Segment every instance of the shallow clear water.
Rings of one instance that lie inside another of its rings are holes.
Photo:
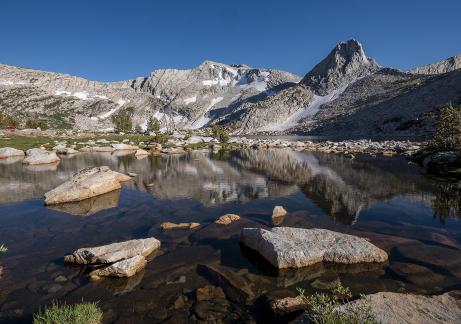
[[[283,294],[301,287],[309,291],[326,289],[339,280],[355,294],[383,291],[404,291],[428,294],[461,288],[461,223],[458,217],[460,195],[456,186],[422,175],[418,168],[399,157],[392,158],[359,156],[354,160],[331,154],[322,154],[280,150],[244,150],[221,154],[195,153],[179,156],[136,158],[131,154],[90,153],[64,158],[59,165],[24,167],[19,160],[0,160],[0,242],[8,246],[9,252],[0,256],[4,272],[0,282],[0,322],[30,322],[32,314],[39,308],[55,300],[71,302],[98,301],[104,312],[106,322],[187,322],[200,317],[205,312],[224,322],[266,320],[257,296]],[[389,252],[389,263],[368,265],[342,265],[320,264],[303,269],[277,272],[252,252],[239,245],[239,229],[250,226],[272,227],[271,214],[275,205],[282,205],[290,212],[277,226],[328,228],[369,238],[375,244]],[[144,271],[129,279],[106,279],[97,283],[89,282],[82,267],[63,265],[63,256],[80,247],[92,246],[153,235],[162,242],[162,250],[153,257]],[[118,191],[79,203],[48,208],[43,205],[42,194],[68,179],[72,173],[86,166],[106,165],[123,172],[134,172],[139,175]],[[211,302],[195,303],[194,289],[215,283],[201,265],[218,266],[251,291],[256,297],[246,305],[231,299],[223,303]],[[158,226],[165,221],[202,223],[199,229],[162,232]],[[230,226],[216,226],[212,221],[226,213],[236,213],[244,218]]]

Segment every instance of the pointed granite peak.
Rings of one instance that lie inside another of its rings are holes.
[[[326,95],[337,89],[345,86],[355,81],[355,80],[378,70],[379,66],[374,60],[367,57],[364,52],[363,47],[355,38],[350,40],[337,44],[327,57],[314,67],[303,79],[301,83],[311,88],[317,95]]]

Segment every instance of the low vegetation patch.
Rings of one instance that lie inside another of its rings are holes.
[[[312,295],[306,296],[304,289],[298,289],[300,299],[307,307],[306,313],[312,323],[321,324],[373,324],[378,323],[372,313],[369,305],[365,302],[343,310],[339,308],[344,304],[348,303],[352,295],[348,287],[343,287],[340,283],[329,293],[316,293]]]
[[[219,125],[213,125],[211,129],[212,133],[212,136],[219,141],[219,142],[224,144],[228,142],[229,140],[229,135],[226,129]]]
[[[33,324],[100,324],[103,316],[102,312],[96,303],[83,303],[72,305],[59,304],[55,302],[51,306],[46,308],[42,311],[40,311],[33,316]]]

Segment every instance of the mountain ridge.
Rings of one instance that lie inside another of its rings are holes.
[[[380,67],[374,59],[367,57],[362,45],[355,38],[335,45],[326,57],[302,77],[281,70],[253,68],[243,64],[226,64],[208,60],[191,69],[161,69],[152,71],[148,76],[114,82],[97,82],[67,74],[42,71],[0,64],[0,110],[23,119],[33,115],[50,121],[51,126],[88,130],[110,131],[113,127],[110,116],[129,107],[133,108],[133,123],[146,130],[148,116],[158,118],[164,130],[204,128],[216,123],[224,125],[237,134],[251,134],[263,132],[291,134],[331,134],[337,119],[347,121],[346,125],[340,127],[342,133],[347,134],[347,123],[354,129],[359,126],[353,119],[360,118],[364,135],[374,132],[363,118],[367,111],[381,107],[377,118],[395,119],[408,124],[442,105],[449,97],[451,102],[461,102],[461,89],[453,80],[457,80],[457,73],[450,73],[461,68],[461,55],[408,71],[395,70]],[[434,129],[429,121],[420,124],[424,131],[416,130],[417,122],[403,133],[430,133]],[[394,128],[387,126],[379,131],[392,136],[402,133],[402,125],[394,123]],[[423,91],[417,92],[415,88],[426,89],[433,83],[436,90],[429,96]],[[407,105],[404,114],[391,107],[399,104],[399,99]],[[445,81],[437,81],[437,76],[446,74]],[[407,95],[415,96],[408,100]]]

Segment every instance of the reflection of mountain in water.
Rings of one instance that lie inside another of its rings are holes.
[[[155,197],[162,199],[191,198],[196,199],[206,206],[218,205],[228,202],[246,202],[256,199],[285,196],[300,190],[328,214],[336,222],[350,224],[354,222],[361,211],[367,209],[375,202],[389,199],[398,196],[405,195],[432,205],[439,216],[453,215],[458,213],[461,200],[459,192],[452,186],[442,186],[419,175],[412,166],[408,166],[405,160],[398,158],[377,158],[363,157],[352,160],[345,158],[341,155],[299,152],[288,149],[287,150],[241,150],[222,155],[214,156],[198,152],[183,155],[156,157],[151,156],[137,161],[132,152],[102,153],[84,153],[69,157],[65,156],[59,164],[46,166],[39,168],[29,168],[22,165],[21,159],[11,160],[0,160],[0,203],[42,198],[44,193],[54,188],[70,178],[73,173],[86,167],[106,165],[119,172],[135,172],[137,176],[122,186],[134,189],[152,192]],[[118,206],[118,195],[116,199],[89,201],[80,205],[62,206],[70,213],[84,215],[91,214],[95,211]]]
[[[163,158],[154,172],[147,176],[140,173],[140,177],[136,179],[139,188],[151,184],[149,188],[157,198],[165,199],[186,198],[191,197],[199,201],[206,206],[210,206],[230,202],[246,202],[255,199],[278,196],[285,196],[297,190],[296,186],[288,185],[282,185],[269,181],[264,177],[245,170],[236,169],[226,161],[213,160],[206,154],[194,153],[189,155],[177,156],[171,156]]]
[[[427,200],[427,195],[421,193],[427,192],[431,189],[424,180],[402,167],[403,163],[396,159],[382,159],[377,158],[370,161],[358,160],[351,160],[339,155],[327,154],[316,154],[286,150],[266,150],[260,151],[246,150],[233,153],[232,161],[242,167],[264,174],[271,179],[298,185],[305,194],[332,217],[335,222],[350,224],[356,220],[360,211],[366,209],[376,201],[388,199],[398,195],[421,194],[421,200]]]
[[[236,169],[226,162],[213,160],[206,154],[198,153],[176,156],[155,157],[151,156],[138,161],[131,152],[117,152],[117,154],[105,153],[84,153],[63,159],[60,164],[51,168],[44,168],[37,170],[24,167],[19,159],[14,163],[0,164],[0,203],[13,202],[30,199],[41,199],[46,192],[54,188],[70,178],[73,173],[86,167],[106,165],[120,172],[133,172],[138,175],[133,180],[123,184],[124,187],[153,192],[156,197],[163,199],[173,199],[182,197],[193,198],[208,206],[230,202],[245,202],[255,199],[287,195],[298,189],[294,186],[280,184],[268,181],[264,177],[245,170]],[[94,209],[98,210],[103,205],[99,201],[89,202],[81,207],[74,204],[63,208],[74,214],[86,214]],[[108,208],[113,207],[112,202]]]

